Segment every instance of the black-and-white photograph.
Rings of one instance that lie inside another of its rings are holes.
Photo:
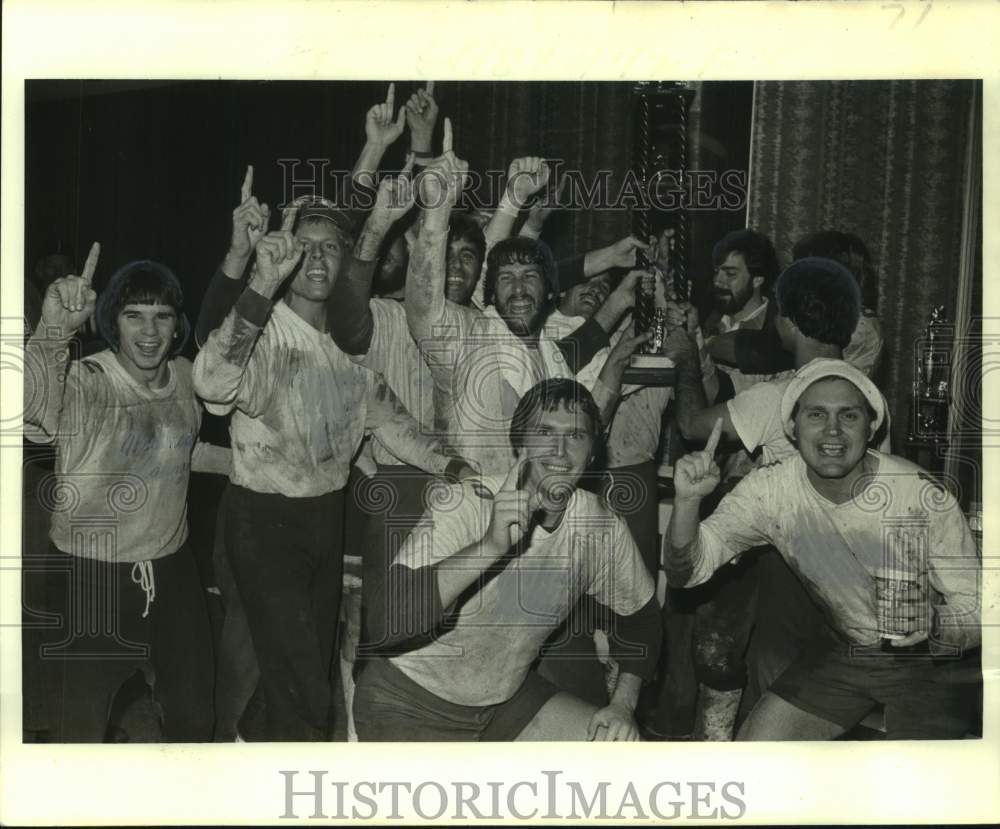
[[[56,18],[16,0],[4,10],[2,355],[3,543],[0,583],[0,823],[233,824],[328,820],[381,823],[970,821],[1000,814],[1000,794],[982,784],[1000,764],[996,735],[997,593],[988,395],[1000,334],[991,306],[997,74],[982,61],[994,15],[978,28],[942,0],[844,4],[506,3],[225,5],[65,8],[43,58],[27,46]],[[931,29],[954,47],[965,32],[968,54],[930,59]]]
[[[965,739],[981,736],[979,549],[982,521],[975,328],[981,309],[981,91],[977,81],[737,82],[243,82],[29,81],[26,90],[26,184],[23,739],[46,742]]]

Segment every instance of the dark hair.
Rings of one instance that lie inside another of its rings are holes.
[[[523,448],[525,436],[532,433],[538,424],[542,413],[559,409],[573,409],[586,415],[590,422],[590,430],[596,453],[603,429],[600,412],[592,395],[586,387],[574,380],[566,378],[556,378],[541,381],[528,390],[520,399],[512,417],[509,433],[510,445],[516,450]]]
[[[811,257],[796,261],[779,276],[775,286],[775,295],[779,314],[790,319],[804,335],[824,343],[846,348],[857,326],[861,310],[860,290],[852,274],[841,264],[831,259]]]
[[[409,259],[409,249],[404,237],[409,224],[405,221],[397,221],[392,224],[380,247],[374,275],[373,288],[373,293],[380,295],[390,294],[404,288]],[[398,272],[391,274],[388,280],[381,278],[382,266],[392,250],[393,246],[399,244],[401,252],[401,266]]]
[[[488,254],[484,288],[484,301],[486,305],[492,304],[498,272],[501,267],[510,264],[534,264],[539,265],[549,293],[555,298],[560,294],[557,265],[549,246],[540,240],[517,236],[505,239],[495,245]]]
[[[449,224],[448,244],[458,241],[465,241],[470,243],[475,247],[481,266],[486,254],[486,242],[484,232],[481,226],[470,214],[461,212],[457,213],[453,212],[450,217]]]
[[[150,260],[139,260],[125,265],[112,275],[107,286],[99,297],[96,309],[96,320],[102,337],[115,352],[119,347],[118,315],[129,304],[150,305],[162,304],[172,307],[177,315],[177,337],[169,356],[177,355],[182,349],[190,333],[190,325],[183,312],[183,291],[177,278],[167,266]]]
[[[864,242],[855,234],[834,230],[823,230],[808,235],[799,240],[793,247],[793,258],[822,257],[836,260],[850,270],[860,286],[864,306],[877,312],[878,300],[878,275],[872,258]]]
[[[729,233],[715,244],[712,254],[713,267],[719,268],[731,253],[741,254],[751,277],[762,277],[764,281],[760,289],[762,295],[768,293],[774,280],[779,272],[779,264],[773,244],[767,236],[751,229],[741,229]]]

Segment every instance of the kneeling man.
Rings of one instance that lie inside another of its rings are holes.
[[[637,740],[638,734],[633,714],[642,681],[651,677],[658,658],[660,629],[653,582],[624,522],[597,496],[576,486],[594,459],[601,427],[599,411],[589,391],[571,379],[548,379],[530,388],[519,402],[511,421],[510,438],[517,460],[504,479],[489,478],[441,488],[388,570],[384,607],[371,609],[368,621],[377,657],[369,661],[359,678],[353,711],[361,740]],[[614,613],[611,637],[621,672],[609,705],[600,709],[554,687],[532,670],[541,647],[585,592]]]
[[[676,501],[664,543],[668,581],[672,586],[689,587],[704,583],[714,571],[749,548],[774,544],[824,612],[833,629],[792,664],[755,706],[737,737],[744,740],[833,739],[854,727],[879,703],[884,707],[887,736],[898,739],[946,739],[964,737],[970,716],[963,680],[966,666],[961,654],[980,645],[979,553],[956,500],[915,463],[868,448],[885,415],[884,399],[870,380],[849,364],[817,361],[802,368],[784,390],[780,417],[799,454],[778,465],[755,470],[725,497],[710,517],[699,523],[699,504],[719,483],[719,471],[712,458],[722,424],[720,419],[705,450],[682,457],[675,470]]]

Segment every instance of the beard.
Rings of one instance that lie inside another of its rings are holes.
[[[735,293],[724,291],[714,290],[713,295],[716,308],[724,314],[733,314],[739,312],[747,303],[753,295],[753,289],[747,286],[746,290]]]
[[[529,315],[512,314],[507,306],[501,307],[497,305],[497,312],[506,323],[511,332],[518,336],[529,336],[538,332],[541,328],[547,308],[543,302],[535,308]]]

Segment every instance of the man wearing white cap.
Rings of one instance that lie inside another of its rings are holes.
[[[738,740],[831,739],[851,729],[879,703],[884,707],[887,735],[897,739],[962,738],[968,726],[969,711],[959,679],[960,654],[980,645],[979,554],[957,501],[916,464],[868,448],[886,413],[881,393],[863,374],[846,363],[819,361],[799,370],[781,399],[782,421],[799,454],[777,465],[754,470],[727,495],[710,517],[699,523],[699,504],[719,483],[720,472],[712,457],[723,425],[718,422],[705,450],[684,456],[675,468],[676,501],[664,543],[667,578],[673,586],[691,587],[706,581],[715,570],[749,548],[769,543],[776,547],[823,610],[830,625],[762,697],[740,730]]]
[[[729,739],[739,710],[746,713],[760,695],[785,670],[824,619],[795,576],[773,549],[750,555],[738,568],[729,568],[714,582],[712,597],[698,606],[693,648],[700,681],[703,719],[713,721],[705,736]],[[705,441],[720,418],[725,442],[741,444],[757,466],[774,464],[798,454],[783,429],[779,402],[792,377],[783,376],[751,386],[726,402],[708,406],[702,385],[700,361],[695,340],[678,328],[667,340],[667,350],[678,365],[676,413],[681,432],[687,440]],[[862,305],[860,290],[851,272],[834,260],[808,257],[783,270],[775,285],[776,331],[785,352],[792,356],[797,369],[815,362],[838,363],[857,325]],[[723,484],[717,500],[753,467],[731,462],[732,455],[723,465]]]

